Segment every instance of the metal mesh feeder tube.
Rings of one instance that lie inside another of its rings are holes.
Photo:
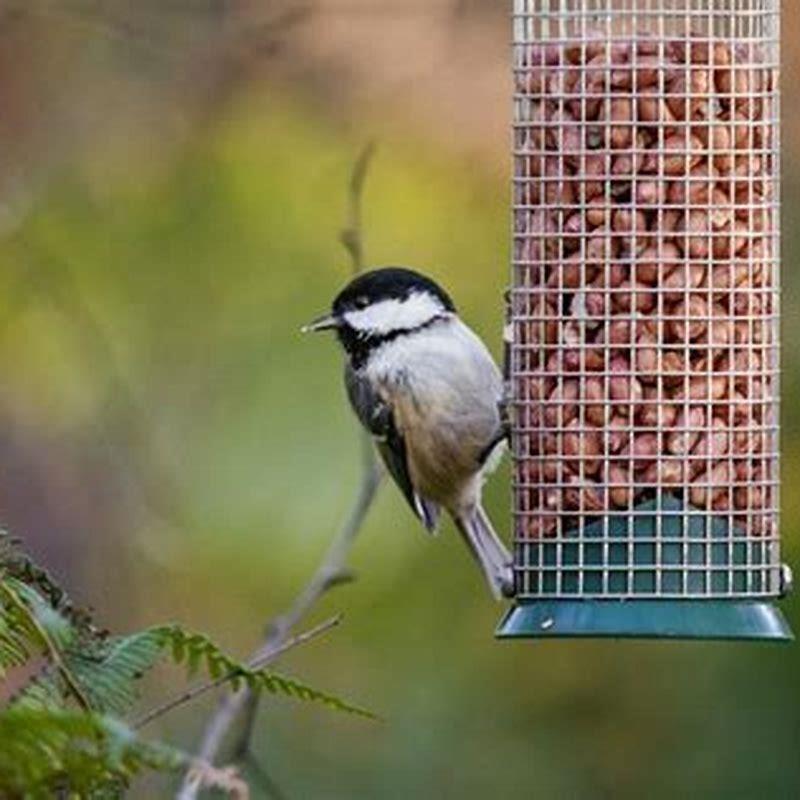
[[[513,429],[516,602],[497,631],[500,637],[613,636],[786,640],[792,635],[774,601],[788,590],[789,570],[781,563],[779,533],[779,92],[779,0],[514,0],[514,123],[513,272],[509,303],[511,339],[508,360]]]

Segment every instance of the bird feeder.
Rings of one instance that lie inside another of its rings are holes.
[[[778,524],[779,282],[779,0],[514,0],[514,239],[508,365],[513,423],[515,562],[516,602],[497,631],[502,638],[594,636],[786,640],[793,636],[774,601],[789,589],[790,572],[781,562]]]

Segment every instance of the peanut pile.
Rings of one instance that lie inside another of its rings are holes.
[[[777,345],[777,215],[775,145],[777,76],[755,49],[725,41],[689,37],[665,42],[641,35],[626,41],[592,41],[527,47],[518,54],[515,199],[514,367],[518,440],[517,485],[523,537],[565,534],[587,518],[634,507],[660,490],[671,492],[698,509],[714,510],[754,535],[773,535],[775,522]]]

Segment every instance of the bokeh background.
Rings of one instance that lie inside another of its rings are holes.
[[[348,172],[367,140],[379,142],[364,194],[364,237],[368,262],[415,264],[448,285],[466,317],[498,353],[509,253],[509,3],[491,0],[39,0],[0,4],[0,447],[2,520],[112,629],[123,631],[172,618],[203,630],[243,657],[257,642],[268,619],[285,608],[314,568],[350,505],[359,479],[359,444],[340,384],[340,358],[332,342],[298,336],[299,325],[325,308],[350,271],[338,237],[345,219]],[[386,721],[376,724],[282,701],[264,703],[256,726],[255,753],[286,798],[788,798],[800,795],[800,648],[733,644],[619,643],[497,643],[491,635],[502,610],[486,597],[479,578],[449,524],[436,542],[422,535],[395,490],[384,487],[352,554],[358,581],[329,595],[308,622],[345,611],[342,627],[286,658],[281,668],[378,711]],[[797,565],[800,516],[800,348],[797,205],[800,194],[800,95],[791,77],[800,69],[800,23],[786,2],[785,47],[784,526],[786,558]],[[189,748],[196,744],[212,698],[162,719],[152,732]],[[507,466],[488,487],[489,510],[500,528],[509,530]],[[148,702],[165,697],[181,678],[168,670],[145,690]],[[168,797],[173,786],[162,781],[137,785],[138,797]],[[800,604],[793,598],[784,607],[800,632]],[[254,796],[270,796],[256,781]]]

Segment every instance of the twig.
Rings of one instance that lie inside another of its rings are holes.
[[[362,436],[362,474],[359,488],[349,515],[328,548],[322,561],[308,582],[285,613],[273,620],[268,627],[265,642],[255,655],[255,661],[279,649],[286,643],[291,631],[305,616],[325,593],[343,583],[354,580],[354,575],[347,568],[347,558],[375,498],[382,476],[368,434]],[[205,727],[198,754],[202,760],[213,763],[234,723],[244,714],[252,714],[260,696],[246,687],[223,696]],[[341,234],[342,243],[350,255],[353,274],[358,274],[364,268],[361,204],[365,180],[376,145],[371,141],[363,150],[354,164],[349,183],[347,224]],[[175,800],[196,800],[197,787],[184,778]],[[248,753],[251,726],[247,726],[233,750],[239,753]]]
[[[178,707],[230,681],[237,675],[237,671],[232,671],[213,680],[204,682],[190,688],[173,698],[147,712],[132,724],[133,730],[138,730]],[[278,647],[267,650],[250,659],[245,665],[253,671],[263,669],[279,656],[292,649],[316,638],[339,624],[341,620],[341,615],[337,615],[303,633],[289,639]]]
[[[364,267],[363,251],[362,218],[361,210],[364,185],[368,170],[376,148],[375,142],[371,141],[364,148],[355,163],[350,178],[348,198],[348,219],[347,224],[340,234],[340,240],[350,255],[352,264],[352,273],[355,275],[363,271]]]

